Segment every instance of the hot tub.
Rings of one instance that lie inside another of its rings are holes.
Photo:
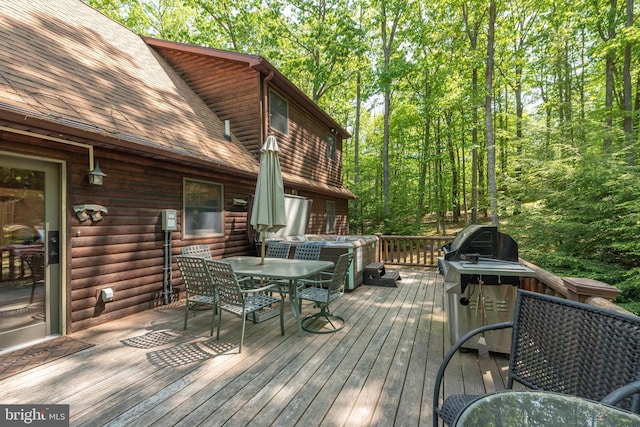
[[[363,274],[365,266],[377,260],[377,248],[378,240],[376,236],[338,235],[298,235],[296,236],[285,236],[274,238],[267,240],[267,246],[270,241],[285,241],[290,243],[294,249],[296,245],[308,242],[314,242],[322,247],[320,259],[335,262],[342,253],[353,253],[354,257],[350,269],[348,280],[346,287],[349,290],[353,290],[363,282]],[[291,250],[290,256],[293,256],[294,250]]]

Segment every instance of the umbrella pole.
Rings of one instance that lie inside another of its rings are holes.
[[[261,265],[263,265],[265,261],[265,232],[261,232],[261,238],[262,242],[261,249]]]

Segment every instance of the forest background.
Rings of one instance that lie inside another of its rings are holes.
[[[617,302],[640,314],[640,170],[637,151],[640,147],[640,32],[634,0],[261,0],[83,0],[140,35],[263,56],[353,134],[343,145],[345,183],[358,197],[350,206],[351,234],[383,233],[401,235],[453,234],[467,223],[493,222],[517,240],[522,257],[557,275],[588,277],[618,286],[623,292]]]

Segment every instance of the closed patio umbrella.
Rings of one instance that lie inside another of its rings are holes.
[[[269,135],[266,140],[261,149],[261,156],[260,167],[256,187],[250,221],[250,223],[261,236],[262,243],[261,248],[261,263],[264,264],[265,250],[265,234],[268,232],[275,232],[286,226],[286,217],[284,193],[284,188],[279,161],[279,155],[280,151],[275,136]]]

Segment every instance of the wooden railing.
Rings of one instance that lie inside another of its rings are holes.
[[[563,279],[521,258],[520,262],[535,271],[536,275],[530,278],[526,278],[522,280],[521,288],[535,292],[553,295],[583,302],[595,306],[628,314],[633,314],[628,311],[616,305],[611,301],[621,292],[617,288],[600,282],[590,281],[586,279],[567,278]],[[573,286],[569,286],[582,281],[586,282],[584,286],[577,289]]]
[[[389,265],[429,267],[437,267],[437,257],[443,256],[442,246],[453,240],[454,237],[444,236],[397,236],[377,234],[378,240],[378,260]]]
[[[554,295],[570,299],[579,300],[588,304],[629,314],[630,313],[612,302],[619,292],[616,288],[600,282],[590,281],[586,279],[563,279],[525,260],[519,259],[522,263],[536,272],[535,277],[523,279],[521,288],[536,292]],[[388,265],[423,267],[433,268],[437,267],[437,258],[444,255],[442,251],[442,246],[452,241],[455,237],[449,236],[397,236],[377,234],[378,242],[378,260]],[[572,282],[586,282],[576,289]]]

